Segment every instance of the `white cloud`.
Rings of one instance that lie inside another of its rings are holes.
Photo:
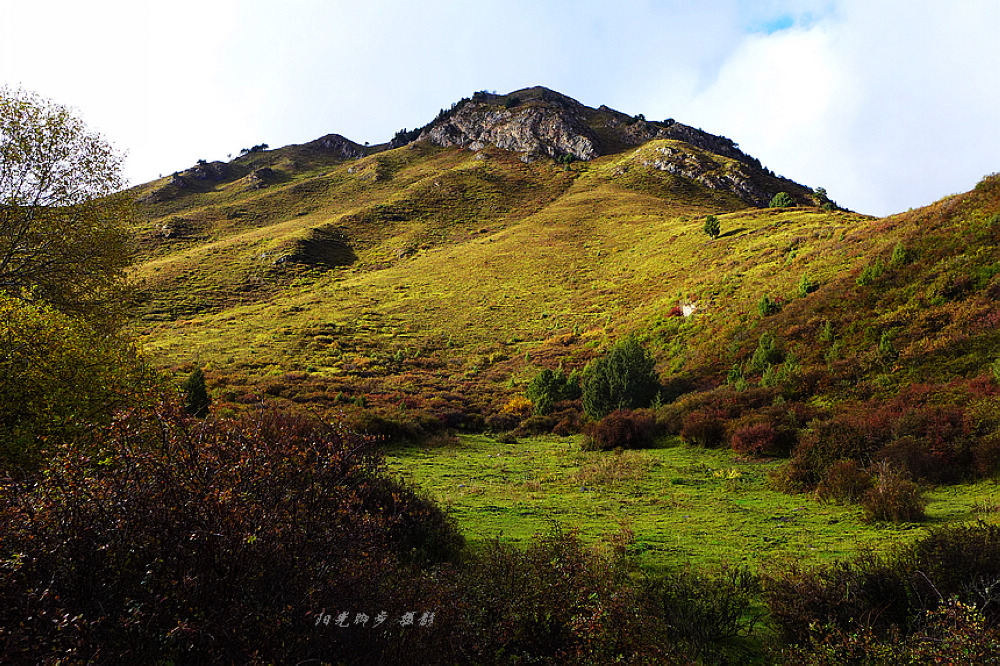
[[[707,130],[727,134],[776,171],[811,186],[825,186],[840,203],[864,212],[886,214],[925,204],[947,194],[969,189],[981,176],[997,169],[996,158],[1000,144],[1000,113],[995,102],[1000,92],[1000,53],[993,45],[993,34],[1000,25],[1000,5],[981,2],[937,4],[872,3],[851,0],[819,20],[806,21],[808,26],[749,36],[721,67],[712,85],[687,97],[685,119],[697,119]]]

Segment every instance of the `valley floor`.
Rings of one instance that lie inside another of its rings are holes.
[[[1000,486],[995,480],[933,488],[928,491],[927,520],[920,523],[864,523],[861,508],[820,502],[811,494],[790,495],[768,488],[768,474],[784,462],[741,458],[729,450],[710,450],[684,446],[673,438],[662,439],[660,448],[620,452],[586,452],[580,450],[580,437],[535,437],[505,445],[485,435],[461,436],[458,445],[398,448],[388,452],[389,469],[419,486],[451,511],[467,539],[474,543],[494,538],[521,544],[553,530],[578,530],[586,541],[607,543],[622,538],[632,541],[630,549],[643,565],[653,568],[691,563],[697,565],[739,564],[758,569],[792,562],[808,565],[850,558],[868,548],[879,552],[922,537],[930,527],[980,520],[1000,524]]]

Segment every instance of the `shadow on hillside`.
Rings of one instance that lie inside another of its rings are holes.
[[[747,231],[747,229],[743,227],[735,229],[720,234],[718,238],[722,238],[736,236],[743,232]]]

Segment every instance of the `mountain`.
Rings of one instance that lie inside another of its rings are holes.
[[[805,187],[767,171],[733,142],[671,120],[656,122],[582,104],[543,87],[500,95],[478,93],[455,104],[420,129],[400,132],[387,144],[366,147],[334,134],[308,143],[271,150],[257,145],[230,162],[205,163],[135,189],[142,221],[136,232],[143,300],[139,326],[152,357],[179,372],[203,364],[218,405],[256,404],[260,395],[305,405],[322,414],[347,410],[372,430],[411,432],[444,426],[478,428],[491,418],[513,413],[528,381],[543,368],[580,369],[616,339],[635,333],[652,349],[665,385],[696,396],[730,384],[777,386],[751,359],[764,333],[775,338],[787,360],[785,399],[836,405],[891,395],[916,382],[973,381],[987,372],[996,350],[997,242],[1000,226],[997,178],[987,178],[973,191],[911,213],[878,219],[838,209]],[[702,230],[709,214],[720,220],[721,234],[714,240]],[[794,207],[765,207],[778,191],[790,194]]]

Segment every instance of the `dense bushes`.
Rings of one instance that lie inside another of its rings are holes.
[[[655,663],[665,661],[674,649],[664,638],[657,619],[638,605],[635,593],[619,565],[587,547],[573,534],[556,533],[541,539],[524,550],[495,541],[490,543],[467,569],[463,578],[467,606],[464,610],[465,634],[470,637],[465,658],[472,663],[575,664],[598,663]]]
[[[965,664],[982,664],[997,663],[1000,652],[1000,630],[987,624],[983,615],[975,605],[964,603],[955,597],[936,609],[922,613],[915,622],[916,630],[903,637],[897,629],[888,633],[877,632],[868,627],[849,629],[837,627],[811,633],[807,643],[784,651],[781,656],[783,663],[815,665],[858,663]]]
[[[796,204],[790,194],[782,191],[775,194],[769,202],[769,207],[774,208],[780,208],[791,207]]]
[[[885,559],[865,554],[856,560],[810,570],[794,569],[765,578],[764,589],[771,616],[789,641],[819,644],[830,634],[840,631],[842,635],[869,631],[885,636],[894,628],[902,633],[919,629],[921,616],[940,608],[944,600],[956,597],[964,603],[974,603],[983,611],[988,625],[995,626],[1000,617],[1000,591],[995,584],[1000,581],[1000,526],[979,523],[975,525],[945,527],[932,530],[929,535],[910,546],[902,547]]]
[[[47,305],[9,297],[0,292],[0,427],[0,474],[24,475],[33,473],[60,446],[72,443],[93,453],[99,445],[90,434],[95,425],[109,422],[113,410],[143,402],[146,393],[154,383],[153,374],[134,345],[123,336],[100,332],[82,318],[64,314]]]
[[[647,411],[639,410],[635,411],[621,410],[616,410],[588,429],[584,447],[587,450],[636,449],[649,447],[654,443],[656,426],[654,417]]]
[[[322,609],[400,613],[414,610],[412,594],[421,589],[421,603],[433,604],[440,588],[414,565],[453,558],[462,544],[455,527],[435,505],[383,475],[380,459],[358,438],[272,412],[237,421],[210,419],[195,424],[182,415],[179,407],[168,405],[157,411],[119,419],[106,433],[107,458],[93,459],[70,453],[55,461],[36,486],[6,481],[0,495],[0,559],[7,567],[0,582],[0,661],[39,661],[57,654],[70,659],[145,662],[212,659],[245,662],[259,654],[282,661],[310,658],[356,661],[369,652],[392,650],[403,638],[399,625],[358,635],[317,633],[312,616]]]
[[[684,441],[698,446],[713,447],[721,445],[725,438],[725,425],[722,412],[711,408],[691,411],[684,417],[680,435]]]
[[[684,646],[686,654],[703,661],[710,661],[726,652],[726,646],[733,646],[738,639],[750,637],[761,617],[761,613],[756,604],[760,591],[760,579],[750,571],[740,568],[724,568],[712,574],[683,567],[646,581],[642,589],[642,599],[662,615],[668,638]]]

